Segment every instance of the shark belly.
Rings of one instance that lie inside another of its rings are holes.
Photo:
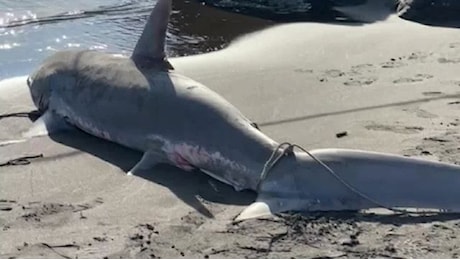
[[[147,138],[134,132],[131,134],[125,131],[120,131],[116,123],[108,125],[102,123],[95,119],[93,114],[80,113],[75,109],[72,108],[61,100],[58,105],[54,110],[55,113],[65,119],[65,121],[83,131],[89,134],[105,140],[117,143],[126,147],[141,151],[147,150]]]

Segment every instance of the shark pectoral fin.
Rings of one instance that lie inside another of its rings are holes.
[[[150,15],[142,33],[133,51],[132,58],[136,63],[140,62],[144,62],[144,59],[154,59],[163,60],[165,57],[165,44],[166,34],[169,18],[171,12],[172,0],[158,0]]]
[[[135,175],[139,175],[140,172],[146,170],[150,169],[159,164],[164,163],[168,163],[169,161],[166,155],[161,149],[163,142],[162,142],[158,140],[153,140],[150,147],[144,154],[139,162],[129,171],[127,173],[128,176]]]
[[[158,156],[149,152],[146,152],[138,163],[129,171],[127,173],[128,176],[137,175],[139,175],[139,172],[145,170],[152,168],[156,165],[164,161],[158,157]]]
[[[250,205],[239,214],[235,219],[235,221],[241,221],[249,219],[261,217],[270,216],[273,214],[270,208],[270,207],[269,203],[261,201],[256,201]]]
[[[29,138],[43,136],[54,133],[75,129],[70,125],[61,117],[57,115],[48,109],[41,117],[36,120],[31,128],[27,131],[21,135],[25,138]]]

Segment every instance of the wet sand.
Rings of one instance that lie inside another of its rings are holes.
[[[284,214],[277,217],[233,223],[232,219],[256,197],[252,192],[236,192],[230,187],[197,172],[189,173],[167,166],[156,168],[139,177],[128,177],[123,174],[138,161],[141,154],[77,131],[48,137],[37,138],[24,143],[0,147],[0,163],[22,156],[43,154],[43,158],[33,159],[29,165],[0,166],[0,257],[51,257],[55,258],[112,257],[212,258],[225,257],[337,258],[342,257],[408,257],[419,258],[458,257],[460,215],[414,216],[341,213]],[[359,26],[348,26],[307,23],[281,25],[239,38],[222,51],[170,60],[178,71],[203,83],[226,98],[260,126],[263,131],[276,140],[294,142],[308,149],[338,147],[380,151],[460,164],[458,146],[460,118],[457,114],[460,108],[460,78],[458,71],[460,60],[460,37],[456,29],[428,27],[391,16],[385,21]],[[27,112],[34,109],[25,86],[25,77],[0,82],[0,114]],[[32,124],[28,117],[5,117],[0,120],[0,141],[15,138]],[[345,131],[348,135],[337,139],[336,134]]]

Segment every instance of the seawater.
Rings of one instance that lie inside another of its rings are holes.
[[[141,33],[146,20],[156,2],[155,0],[37,0],[23,0],[19,1],[5,0],[0,0],[0,79],[29,74],[44,58],[59,50],[70,49],[90,49],[124,54],[129,55]],[[259,19],[224,11],[204,5],[198,1],[175,0],[167,38],[167,51],[169,56],[178,56],[196,54],[221,49],[233,39],[242,34],[268,26],[273,23],[267,20]]]

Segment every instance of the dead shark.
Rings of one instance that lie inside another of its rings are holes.
[[[301,151],[281,151],[279,144],[254,127],[253,123],[236,108],[222,97],[202,84],[175,72],[167,60],[164,49],[166,33],[171,7],[171,0],[159,0],[153,10],[130,58],[92,51],[62,51],[50,56],[28,80],[31,96],[36,106],[43,114],[25,135],[31,137],[60,131],[72,125],[92,135],[144,152],[143,158],[127,173],[134,175],[143,170],[149,170],[159,163],[171,164],[187,171],[199,168],[211,176],[232,186],[237,190],[250,189],[258,192],[258,200],[246,209],[236,220],[241,220],[286,211],[363,209],[377,206],[435,208],[460,212],[459,190],[460,180],[460,166],[393,155],[362,151],[337,149],[314,150],[309,153]],[[278,162],[267,168],[267,162],[273,154],[279,154]]]
[[[25,135],[29,137],[60,131],[72,125],[92,135],[144,152],[142,159],[127,174],[135,174],[140,170],[149,169],[159,163],[168,163],[188,171],[198,168],[238,189],[255,189],[260,166],[253,164],[263,161],[275,147],[276,143],[260,132],[248,118],[222,97],[198,82],[174,72],[166,57],[164,49],[166,33],[171,7],[171,0],[159,0],[154,8],[136,45],[131,57],[126,57],[93,51],[65,51],[59,52],[46,59],[37,71],[29,77],[28,82],[32,99],[36,107],[44,114]]]

